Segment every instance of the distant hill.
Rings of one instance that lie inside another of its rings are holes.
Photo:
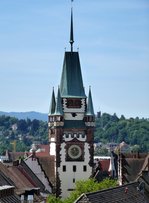
[[[32,120],[35,119],[45,121],[49,120],[48,119],[48,114],[44,113],[36,112],[32,111],[28,112],[6,112],[0,111],[0,115],[4,115],[18,118],[19,119],[26,119],[28,118]]]

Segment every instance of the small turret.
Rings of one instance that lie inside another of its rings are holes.
[[[51,115],[55,113],[55,109],[56,103],[55,99],[54,86],[53,88],[51,100],[49,112],[49,115]]]
[[[95,126],[95,118],[93,106],[92,97],[91,93],[91,89],[89,86],[89,92],[88,96],[87,107],[85,116],[84,121],[85,119],[86,126]]]
[[[94,112],[92,98],[91,91],[91,87],[89,87],[89,91],[88,98],[87,108],[86,115],[89,116],[94,116]]]
[[[54,115],[58,115],[62,116],[63,114],[62,105],[61,101],[60,88],[58,87],[57,99],[56,104]]]
[[[60,93],[60,89],[58,86],[58,90],[56,102],[55,111],[53,117],[54,115],[54,125],[57,126],[62,126],[63,124],[63,115],[62,102]]]

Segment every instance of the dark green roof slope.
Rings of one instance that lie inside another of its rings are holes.
[[[89,88],[89,93],[88,97],[87,110],[86,115],[90,115],[94,116],[94,110],[93,105],[91,92],[91,88]]]
[[[50,115],[55,113],[55,109],[56,103],[55,99],[54,88],[53,88],[51,100],[49,112]]]
[[[78,52],[65,52],[65,54],[62,73],[61,80],[60,88],[61,96],[62,97],[86,97],[83,85],[82,75],[81,70],[79,56]]]
[[[56,104],[55,111],[54,115],[63,115],[62,105],[61,100],[60,90],[58,86],[58,90]]]

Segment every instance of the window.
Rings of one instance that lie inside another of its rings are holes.
[[[66,172],[66,165],[63,165],[63,172]]]
[[[72,113],[72,117],[76,117],[78,115],[76,113]]]
[[[79,138],[81,134],[77,134],[77,138]]]
[[[64,137],[69,138],[69,134],[65,134],[66,136]]]
[[[82,138],[85,138],[85,134],[82,134]]]
[[[73,178],[73,183],[75,183],[75,178]]]
[[[74,134],[71,134],[71,138],[74,138]]]
[[[73,165],[73,172],[76,172],[76,165]]]
[[[85,165],[84,164],[83,169],[84,172],[87,171],[87,166]]]

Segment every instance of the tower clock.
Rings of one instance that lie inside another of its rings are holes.
[[[65,52],[64,58],[63,67],[61,78],[60,85],[58,89],[57,98],[55,98],[54,89],[53,89],[50,107],[49,116],[49,132],[50,154],[51,156],[55,156],[55,169],[54,167],[55,175],[55,191],[57,196],[66,197],[68,196],[70,191],[74,189],[76,181],[82,179],[88,179],[92,175],[93,163],[93,154],[94,150],[93,143],[94,137],[93,139],[94,127],[95,124],[94,119],[94,113],[92,100],[91,89],[89,89],[88,97],[86,96],[83,83],[80,62],[79,57],[79,53],[74,51],[73,50],[74,37],[73,36],[73,12],[71,9],[71,20],[70,39],[71,51]]]

